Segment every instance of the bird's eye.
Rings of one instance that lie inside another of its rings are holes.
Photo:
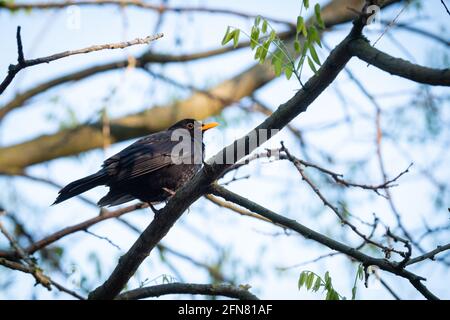
[[[190,123],[188,124],[187,125],[188,130],[189,129],[193,129],[194,128],[194,124]]]

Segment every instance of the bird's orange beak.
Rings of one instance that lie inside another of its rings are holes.
[[[212,123],[203,124],[201,128],[202,131],[205,131],[215,127],[219,125],[219,123],[215,122],[210,122]]]

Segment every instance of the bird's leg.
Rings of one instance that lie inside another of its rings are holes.
[[[168,188],[165,187],[161,188],[172,196],[176,195],[175,194],[175,191],[172,190]]]
[[[153,213],[154,213],[155,217],[157,217],[159,213],[160,210],[156,209],[151,202],[148,202],[148,204]]]

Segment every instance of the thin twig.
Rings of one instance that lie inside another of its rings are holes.
[[[448,15],[450,15],[450,11],[446,4],[445,4],[444,0],[441,0],[442,5],[444,6]]]
[[[390,253],[394,252],[398,254],[403,257],[405,257],[405,253],[385,246],[377,242],[372,240],[362,232],[358,230],[358,228],[344,217],[335,206],[332,205],[323,195],[318,188],[305,173],[300,163],[297,158],[293,157],[281,141],[282,147],[282,151],[284,151],[289,159],[294,165],[297,169],[302,177],[302,178],[312,189],[326,206],[332,210],[343,224],[348,226],[354,232],[364,240],[369,243],[373,245],[382,249],[386,256],[389,257]]]
[[[2,265],[8,268],[26,273],[33,274],[33,269],[20,263],[13,261],[8,260],[0,257],[0,265]],[[55,281],[48,277],[48,281],[55,287],[60,291],[67,293],[80,300],[84,300],[87,298],[85,298],[74,291],[67,288]]]
[[[105,220],[118,217],[127,213],[131,212],[148,207],[148,204],[144,203],[138,203],[129,206],[112,211],[104,211],[99,215],[90,219],[84,221],[80,223],[62,229],[40,240],[35,242],[23,250],[27,253],[31,254],[49,245],[70,234],[77,232],[86,230],[93,225]],[[12,253],[10,252],[0,252],[0,257],[11,257]]]
[[[445,245],[440,245],[435,249],[420,256],[411,259],[405,264],[407,265],[416,264],[414,263],[420,262],[424,260],[429,259],[433,260],[435,256],[436,255],[447,250],[450,250],[450,243]]]
[[[70,51],[66,51],[48,56],[35,59],[25,60],[23,50],[21,35],[21,27],[18,26],[17,31],[18,63],[14,65],[12,63],[8,69],[8,74],[0,85],[0,93],[1,95],[12,81],[17,73],[23,69],[29,67],[44,63],[48,63],[59,59],[74,55],[83,54],[108,49],[122,49],[131,46],[141,44],[147,44],[163,37],[163,34],[161,33],[143,38],[139,38],[129,41],[99,45],[95,45],[80,49]]]

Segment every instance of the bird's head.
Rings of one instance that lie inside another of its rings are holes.
[[[206,131],[219,125],[217,122],[203,123],[200,121],[193,119],[185,119],[178,122],[171,126],[168,130],[185,129],[189,131],[192,137],[194,134],[195,130],[199,130],[202,134]]]

